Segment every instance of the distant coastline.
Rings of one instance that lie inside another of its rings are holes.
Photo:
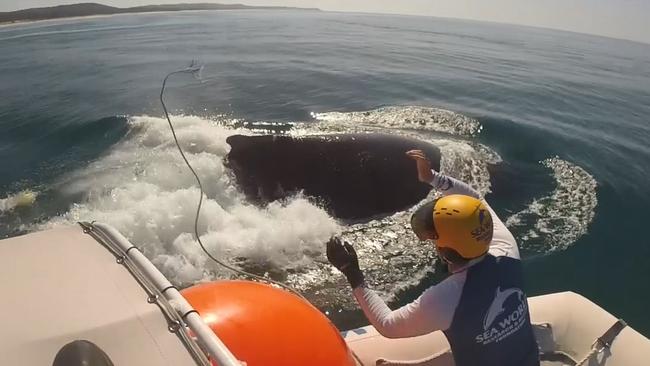
[[[248,9],[253,10],[305,10],[320,11],[316,8],[279,7],[277,6],[249,6],[241,4],[228,4],[196,3],[140,6],[135,7],[123,8],[108,6],[96,3],[78,3],[80,4],[64,5],[51,7],[33,8],[9,12],[0,12],[0,24],[8,24],[44,20],[119,14],[161,12],[196,10],[244,10]]]

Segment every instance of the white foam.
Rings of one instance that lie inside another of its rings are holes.
[[[185,285],[209,279],[228,277],[230,273],[223,270],[209,260],[194,240],[192,235],[199,190],[193,177],[184,164],[173,142],[165,119],[142,116],[130,118],[131,131],[128,136],[105,156],[78,171],[68,174],[54,187],[60,194],[72,197],[83,196],[82,200],[72,205],[69,211],[43,225],[47,227],[73,223],[80,220],[105,222],[114,226],[136,245],[176,284]],[[205,189],[205,199],[200,218],[199,233],[208,250],[217,257],[233,262],[248,264],[254,263],[264,268],[275,268],[300,272],[309,268],[314,259],[322,255],[323,245],[329,237],[340,231],[338,224],[321,208],[299,196],[261,208],[246,204],[244,198],[237,189],[222,161],[229,150],[226,138],[232,134],[245,132],[222,127],[217,122],[196,117],[178,116],[173,118],[179,140],[193,166],[201,178]]]
[[[5,198],[0,198],[0,214],[12,211],[17,208],[22,207],[27,207],[32,205],[36,200],[38,193],[30,190],[25,190],[20,192],[10,195]]]
[[[413,106],[392,106],[367,111],[351,112],[341,112],[311,113],[315,119],[326,122],[330,126],[335,126],[339,123],[346,125],[350,124],[395,129],[415,129],[421,131],[434,131],[457,135],[472,136],[480,133],[482,128],[479,122],[475,119],[447,110],[436,108]]]
[[[497,153],[480,144],[465,141],[436,139],[431,138],[428,141],[439,147],[441,154],[440,171],[444,174],[454,177],[468,183],[482,195],[487,195],[490,191],[491,185],[488,164],[494,164],[502,161]]]
[[[576,165],[555,157],[540,162],[545,166],[551,169],[557,185],[555,189],[548,195],[534,200],[523,210],[509,217],[505,223],[516,235],[521,247],[527,250],[543,253],[547,253],[565,249],[588,231],[588,226],[592,222],[597,204],[596,181],[588,172]]]

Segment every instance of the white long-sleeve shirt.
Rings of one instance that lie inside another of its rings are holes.
[[[353,290],[354,295],[365,315],[378,332],[388,338],[400,338],[411,337],[425,334],[438,330],[445,330],[450,327],[461,296],[467,273],[465,269],[481,261],[483,257],[472,260],[462,268],[455,269],[450,276],[438,284],[430,287],[423,292],[421,296],[412,302],[396,310],[391,310],[379,296],[364,284]],[[494,226],[492,239],[488,253],[494,256],[506,256],[519,259],[519,251],[515,240],[513,236],[489,205],[483,200],[491,214]],[[479,198],[479,193],[467,184],[458,180],[434,171],[434,178],[430,185],[441,191],[444,195],[461,194]]]

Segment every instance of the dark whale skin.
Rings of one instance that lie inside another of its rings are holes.
[[[225,161],[234,174],[240,188],[249,200],[257,204],[263,204],[287,197],[301,190],[305,195],[315,198],[335,217],[345,220],[363,220],[404,210],[416,204],[427,195],[431,187],[418,181],[415,162],[405,155],[406,150],[423,149],[431,161],[433,169],[439,170],[440,152],[438,148],[426,142],[400,136],[384,134],[341,134],[298,137],[278,135],[262,135],[254,136],[234,135],[227,138],[227,143],[232,147]]]

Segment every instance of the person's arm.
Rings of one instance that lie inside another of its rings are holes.
[[[354,289],[353,293],[356,299],[368,320],[381,335],[387,338],[401,338],[412,337],[426,334],[439,330],[447,330],[451,324],[455,310],[459,302],[466,273],[462,272],[449,278],[435,286],[430,287],[416,300],[395,310],[391,310],[378,295],[364,284]]]
[[[444,195],[459,194],[470,196],[477,198],[480,197],[479,192],[466,183],[454,178],[445,175],[432,169],[430,162],[424,153],[420,150],[412,150],[405,153],[415,161],[417,166],[418,178],[421,182],[429,184],[439,191]]]
[[[465,195],[477,198],[481,198],[479,192],[477,191],[468,184],[455,178],[447,176],[439,172],[431,170],[433,178],[429,183],[429,184],[442,193],[443,196],[457,194]]]
[[[516,241],[512,234],[490,206],[484,199],[483,201],[488,209],[492,218],[493,224],[493,235],[488,252],[495,257],[502,256],[507,256],[516,259],[521,259]]]
[[[327,259],[346,276],[353,290],[354,295],[367,318],[380,334],[388,338],[395,338],[410,337],[429,333],[434,331],[447,329],[450,325],[457,305],[459,301],[465,279],[465,272],[454,275],[437,285],[429,288],[415,301],[396,310],[392,311],[377,294],[366,286],[363,275],[359,267],[357,256],[353,247],[347,242],[342,243],[338,238],[332,238],[327,244]]]

